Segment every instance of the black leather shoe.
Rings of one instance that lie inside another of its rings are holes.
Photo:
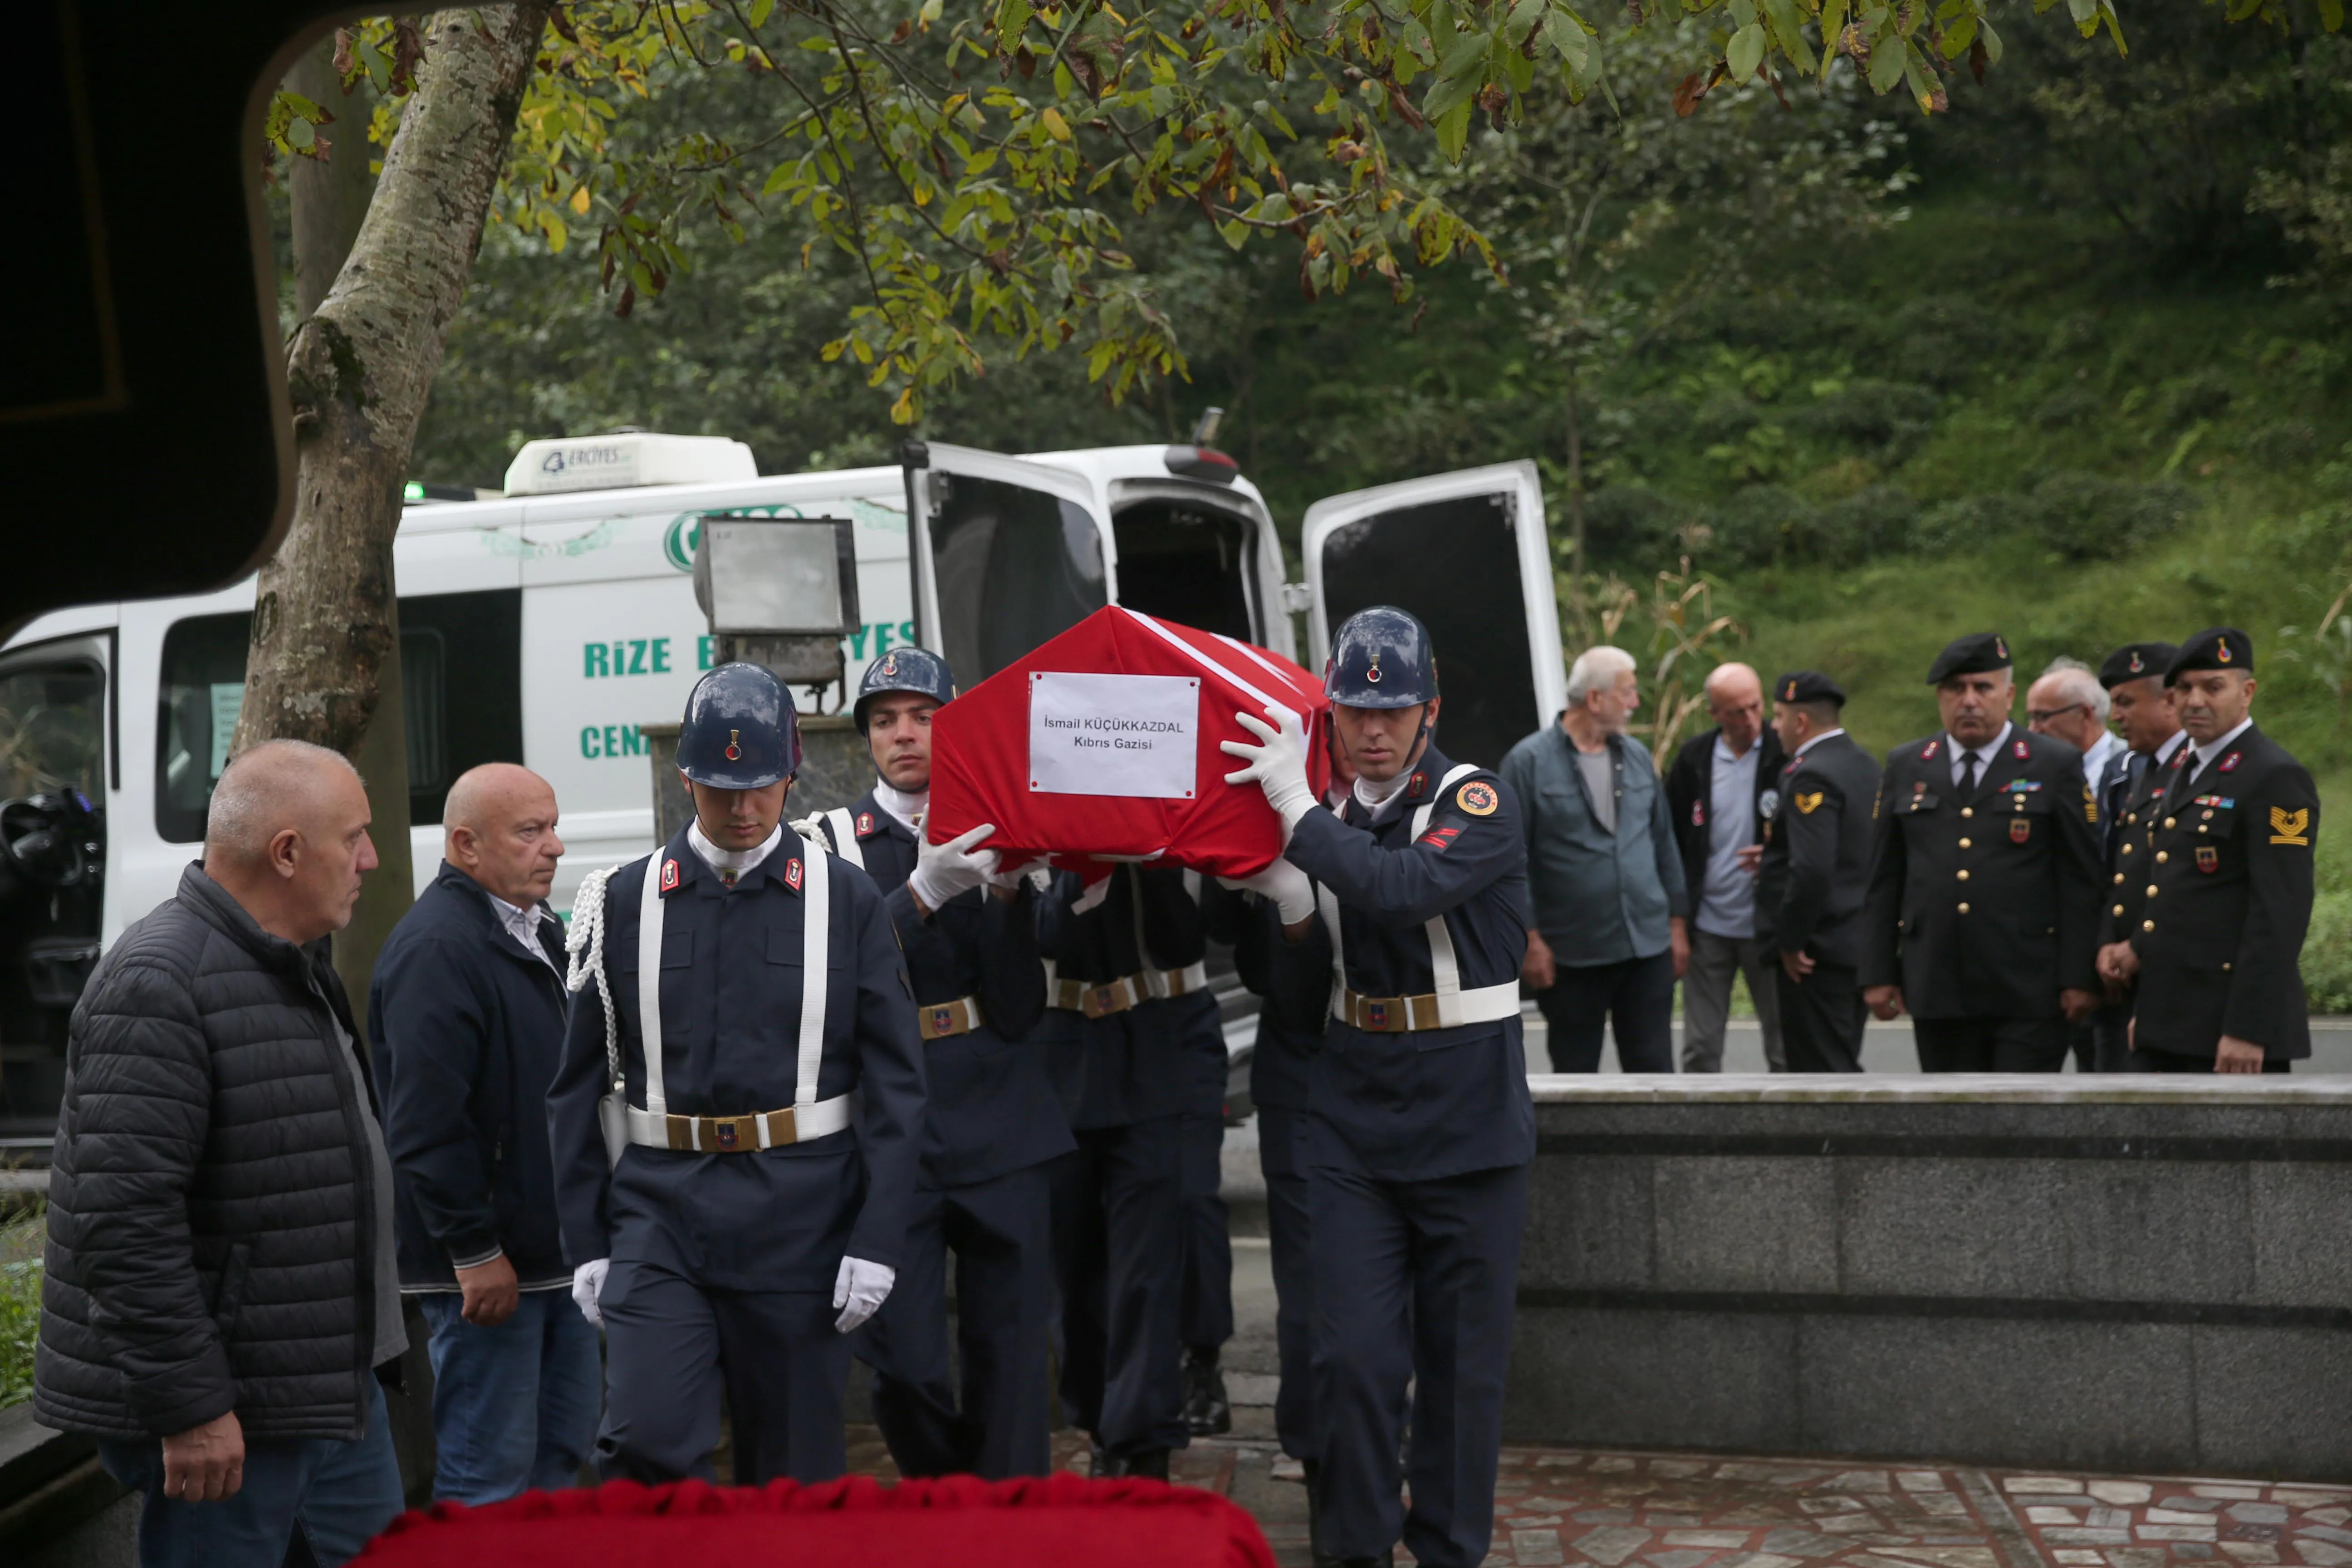
[[[1219,1351],[1214,1347],[1201,1348],[1188,1347],[1184,1350],[1183,1371],[1185,1388],[1183,1416],[1193,1437],[1225,1435],[1232,1430],[1230,1402],[1219,1362]]]
[[[1304,1487],[1307,1498],[1310,1558],[1313,1568],[1338,1568],[1339,1560],[1322,1550],[1319,1525],[1320,1489],[1319,1464],[1314,1458],[1302,1461]]]
[[[1108,1455],[1097,1445],[1094,1476],[1102,1479],[1129,1477],[1152,1479],[1166,1481],[1170,1479],[1170,1450],[1163,1448],[1150,1449],[1125,1456]]]

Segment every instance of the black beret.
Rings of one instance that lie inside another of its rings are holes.
[[[2010,668],[2013,662],[2004,639],[1997,633],[1989,632],[1966,636],[1952,642],[1939,654],[1927,677],[1927,684],[1937,685],[1952,676],[1990,672]]]
[[[2158,641],[2127,644],[2116,649],[2107,657],[2099,668],[2098,678],[2103,688],[2111,690],[2123,684],[2147,678],[2165,678],[2179,650],[2174,644]]]
[[[1824,675],[1811,670],[1782,674],[1774,682],[1772,693],[1776,700],[1793,703],[1825,701],[1841,706],[1847,700],[1846,694],[1838,684]]]
[[[2246,633],[2235,627],[2215,627],[2197,634],[2180,646],[2167,672],[2167,685],[2175,684],[2183,673],[2210,669],[2235,669],[2252,673],[2254,668],[2252,641]]]

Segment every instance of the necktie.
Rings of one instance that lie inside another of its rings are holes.
[[[1978,754],[1971,750],[1963,755],[1963,771],[1959,786],[1962,796],[1972,796],[1976,790],[1978,779]]]

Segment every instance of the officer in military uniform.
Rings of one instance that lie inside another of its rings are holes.
[[[931,778],[931,715],[956,694],[945,662],[922,648],[898,647],[867,667],[852,711],[878,771],[875,786],[849,806],[825,812],[808,825],[880,888],[912,979],[930,1094],[921,1132],[922,1162],[896,1288],[855,1345],[875,1372],[874,1415],[900,1472],[914,1478],[968,1472],[996,1479],[1048,1470],[1047,1334],[1053,1306],[1049,1163],[1075,1147],[1032,1033],[1043,1014],[1045,982],[1036,940],[1035,890],[1024,877],[998,872],[979,827],[943,846],[924,844],[919,829]],[[961,1400],[950,1365],[947,1268],[953,1253]]]
[[[1883,1020],[1910,1010],[1923,1071],[2058,1071],[2069,1052],[2067,1024],[2084,1020],[2097,1004],[2098,810],[2075,746],[2016,727],[2008,717],[2014,697],[2011,654],[2000,635],[1983,632],[1950,643],[1930,670],[1944,723],[1939,733],[1898,746],[1887,754],[1878,800],[1874,873],[1865,917],[1862,973],[1865,1003]]]
[[[1777,810],[1767,821],[1756,903],[1758,933],[1780,961],[1777,986],[1788,1070],[1859,1072],[1865,1018],[1858,976],[1880,771],[1876,762],[1846,733],[1839,720],[1846,693],[1825,675],[1807,670],[1781,676],[1773,683],[1773,727],[1788,759],[1777,785]]]
[[[1184,1256],[1181,1129],[1188,1086],[1179,999],[1206,996],[1204,921],[1188,873],[1177,868],[1122,864],[1089,883],[1076,871],[1055,872],[1040,904],[1039,942],[1047,963],[1047,1014],[1038,1034],[1077,1149],[1055,1163],[1055,1258],[1062,1297],[1060,1391],[1064,1414],[1092,1436],[1094,1475],[1167,1477],[1170,1450],[1187,1445],[1180,1354]]]
[[[1338,740],[1359,773],[1342,816],[1318,808],[1307,778],[1307,741],[1297,716],[1278,709],[1238,718],[1263,743],[1223,742],[1223,750],[1249,763],[1227,782],[1257,784],[1290,830],[1286,854],[1250,883],[1282,907],[1284,1008],[1307,1016],[1320,991],[1334,1013],[1310,1070],[1310,1188],[1322,1550],[1346,1563],[1384,1563],[1399,1540],[1430,1568],[1469,1568],[1484,1560],[1491,1539],[1504,1386],[1534,1131],[1517,990],[1527,932],[1526,840],[1518,805],[1496,773],[1446,759],[1433,743],[1440,691],[1428,633],[1406,612],[1383,605],[1359,613],[1339,628],[1326,678]],[[1409,1383],[1412,1386],[1408,1514],[1399,1490],[1398,1458]],[[1313,907],[1290,883],[1301,870],[1318,886]]]
[[[792,699],[767,669],[729,663],[704,675],[688,698],[677,753],[696,818],[651,856],[592,877],[574,905],[572,989],[580,991],[548,1109],[562,1232],[582,1310],[606,1330],[606,1407],[594,1457],[601,1475],[650,1482],[712,1475],[722,1393],[730,1415],[736,1482],[827,1479],[845,1469],[843,1405],[851,1332],[885,1300],[902,1260],[926,1096],[912,994],[882,897],[866,878],[782,827],[783,803],[802,752]]]
[[[2138,905],[2111,906],[2101,967],[2112,980],[2135,983],[2131,1067],[2155,1071],[2280,1072],[2311,1053],[2309,1026],[2298,962],[2312,908],[2320,804],[2309,771],[2252,723],[2250,710],[2255,686],[2252,641],[2238,628],[2217,626],[2184,642],[2167,672],[2188,739],[2164,771],[2169,775],[2132,834],[2136,875],[2146,875]]]
[[[2103,778],[2092,781],[2101,811],[2103,894],[2111,906],[2102,930],[2131,930],[2145,884],[2142,822],[2168,779],[2170,759],[2187,741],[2178,720],[2176,695],[2165,681],[2178,649],[2172,643],[2155,641],[2128,644],[2108,655],[2098,676],[2109,695],[2112,720],[2123,745],[2109,761]],[[2109,1072],[2128,1070],[2129,984],[2108,976],[2110,936],[2104,936],[2099,967],[2106,993],[2092,1021],[2093,1070]]]

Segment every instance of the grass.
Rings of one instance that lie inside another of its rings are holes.
[[[31,1398],[33,1388],[34,1356],[39,1320],[45,1232],[44,1208],[37,1205],[28,1213],[16,1211],[0,1226],[0,1409]]]

